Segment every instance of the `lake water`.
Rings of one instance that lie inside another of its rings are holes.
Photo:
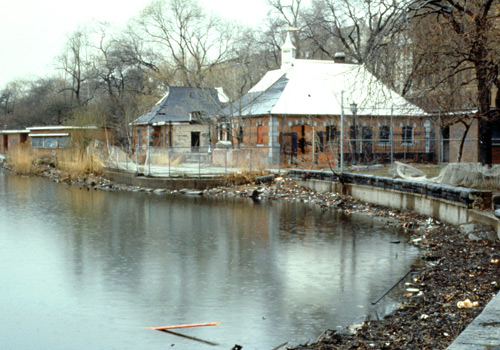
[[[294,345],[316,339],[324,329],[339,329],[362,321],[367,315],[377,311],[370,304],[407,271],[419,252],[406,243],[406,239],[390,228],[365,217],[347,217],[341,213],[321,211],[318,207],[301,203],[253,202],[245,200],[221,200],[137,193],[88,191],[79,187],[59,184],[43,179],[8,175],[0,172],[0,343],[2,349],[83,349],[230,349],[237,343],[245,349],[270,349],[287,341]],[[219,326],[186,329],[176,331],[195,340],[144,328],[198,322],[222,322]],[[393,304],[389,295],[378,307],[385,308]],[[390,244],[394,240],[402,240],[402,244]]]

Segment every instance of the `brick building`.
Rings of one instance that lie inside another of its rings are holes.
[[[337,61],[323,61],[295,59],[295,51],[288,35],[282,50],[282,65],[280,69],[270,71],[240,100],[235,102],[225,110],[226,114],[219,124],[232,122],[231,126],[219,125],[219,128],[230,128],[237,131],[238,139],[232,141],[242,147],[262,148],[262,153],[269,163],[305,158],[317,163],[338,164],[341,151],[347,161],[369,163],[385,161],[391,153],[397,158],[411,158],[431,160],[436,156],[436,130],[432,126],[431,118],[423,110],[412,104],[387,87],[376,78],[362,65],[348,64],[339,56]]]

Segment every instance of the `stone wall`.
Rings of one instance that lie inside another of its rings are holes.
[[[480,190],[399,179],[370,175],[347,173],[339,175],[330,172],[295,170],[290,170],[288,174],[303,185],[319,191],[332,191],[350,195],[360,200],[379,205],[412,211],[454,224],[461,224],[471,221],[471,210],[489,210],[492,206],[492,191]]]

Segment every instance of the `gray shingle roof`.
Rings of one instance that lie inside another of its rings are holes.
[[[201,112],[205,118],[215,116],[222,108],[223,104],[219,99],[218,91],[213,88],[170,87],[166,95],[149,111],[134,121],[133,124],[138,125],[145,125],[163,122],[187,122],[191,121],[191,112]]]

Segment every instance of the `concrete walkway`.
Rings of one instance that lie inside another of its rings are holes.
[[[448,350],[500,350],[500,292],[492,299],[477,318],[463,331],[447,349]]]

